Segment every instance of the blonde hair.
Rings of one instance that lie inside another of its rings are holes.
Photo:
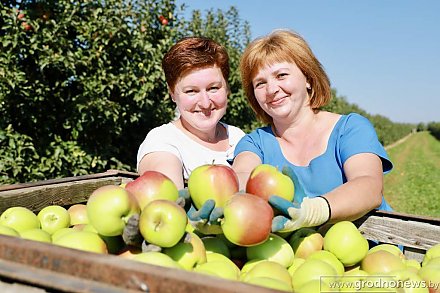
[[[285,62],[295,63],[305,76],[312,89],[308,89],[310,101],[310,106],[315,112],[328,103],[331,98],[331,92],[330,81],[321,64],[315,56],[306,41],[298,34],[292,31],[291,30],[276,30],[265,36],[256,39],[247,46],[240,60],[240,70],[243,88],[251,107],[255,113],[258,119],[267,124],[272,124],[272,117],[267,114],[259,105],[254,93],[252,81],[260,69],[270,64]]]

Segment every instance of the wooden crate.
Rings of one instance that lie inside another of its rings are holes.
[[[16,291],[10,290],[8,292],[71,292],[171,292],[175,293],[184,292],[196,293],[201,292],[277,292],[269,289],[240,282],[226,280],[185,271],[145,264],[132,261],[112,255],[101,255],[18,238],[0,235],[0,290],[4,286],[15,286]],[[25,206],[36,212],[49,205],[54,204],[65,206],[86,202],[91,193],[98,187],[109,184],[117,185],[131,181],[137,177],[135,173],[110,170],[103,173],[22,184],[0,186],[0,213],[12,206]],[[440,219],[388,212],[374,211],[354,222],[367,239],[388,243],[403,245],[406,257],[421,261],[427,249],[440,242]]]
[[[279,291],[235,281],[231,281],[214,277],[176,269],[161,267],[133,261],[113,255],[102,255],[4,235],[0,235],[0,288],[2,292],[142,292],[179,293],[183,292],[200,293],[246,292],[265,293]],[[0,186],[0,213],[12,206],[25,206],[36,212],[49,205],[54,204],[65,206],[86,202],[91,193],[98,187],[109,184],[117,185],[131,181],[138,176],[134,173],[111,170],[104,173],[30,183]]]

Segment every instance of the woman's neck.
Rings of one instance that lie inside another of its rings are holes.
[[[215,144],[216,143],[222,139],[222,127],[220,123],[217,123],[215,127],[206,131],[202,131],[190,126],[190,125],[181,119],[176,120],[178,127],[180,128],[191,137],[193,137],[204,142],[209,143]]]

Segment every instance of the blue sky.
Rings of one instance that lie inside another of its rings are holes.
[[[287,28],[295,30],[305,38],[329,75],[333,88],[350,103],[354,103],[369,113],[383,115],[395,122],[406,122],[411,123],[440,121],[440,22],[439,18],[440,0],[368,0],[363,1],[349,0],[244,0],[240,1],[222,0],[176,0],[177,4],[185,3],[188,11],[199,8],[202,12],[210,8],[226,10],[231,6],[235,6],[239,11],[241,18],[249,22],[253,38],[264,35],[277,28]]]

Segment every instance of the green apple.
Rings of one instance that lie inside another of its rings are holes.
[[[289,242],[293,249],[295,257],[302,258],[306,259],[312,252],[323,250],[324,237],[313,228],[304,227],[297,230],[291,234],[290,239],[289,237]]]
[[[181,239],[185,233],[185,231],[188,220],[184,209],[174,201],[158,199],[150,202],[145,206],[141,213],[139,221],[139,231],[147,242],[161,247],[171,247],[177,244]]]
[[[343,275],[345,271],[344,265],[340,262],[340,260],[332,253],[328,251],[324,250],[319,250],[321,251],[316,251],[310,254],[308,258],[306,259],[318,259],[326,262],[332,266],[335,270],[339,276]]]
[[[418,274],[409,270],[405,269],[403,270],[393,271],[390,275],[395,282],[392,283],[393,285],[396,284],[393,289],[397,289],[397,292],[408,293],[429,293],[429,289],[425,286],[420,286],[424,281]]]
[[[324,261],[317,259],[306,259],[305,262],[298,266],[298,268],[293,272],[292,279],[292,283],[294,291],[298,290],[304,285],[308,282],[315,280],[320,280],[327,283],[334,282],[337,278],[337,273],[335,269],[331,265]]]
[[[291,285],[277,279],[270,277],[255,277],[247,280],[246,283],[277,290],[277,291],[281,291],[292,292],[292,290]]]
[[[163,199],[172,201],[176,201],[178,198],[178,191],[176,186],[172,180],[168,177],[162,173],[157,171],[147,171],[134,180],[126,184],[124,188],[132,194],[133,194],[136,199],[141,210],[149,203],[154,200]]]
[[[260,244],[267,240],[271,232],[271,228],[273,216],[273,209],[266,200],[248,193],[235,193],[226,203],[224,209],[224,217],[221,223],[222,230],[226,238],[231,242],[240,246],[251,246]]]
[[[80,229],[76,229],[72,227],[68,227],[70,228],[63,228],[58,230],[53,234],[51,235],[53,243],[57,241],[58,239],[67,234],[75,231]]]
[[[151,251],[147,252],[144,252],[132,255],[130,259],[141,262],[164,267],[179,269],[183,269],[180,265],[169,256],[161,252]]]
[[[203,241],[207,253],[210,252],[214,252],[222,254],[229,258],[231,257],[231,254],[227,245],[221,238],[214,236],[205,236],[200,239]]]
[[[244,279],[245,274],[249,271],[252,267],[261,262],[264,262],[268,260],[260,259],[250,259],[252,260],[247,260],[243,265],[240,272],[240,279]]]
[[[89,224],[89,222],[87,214],[87,209],[85,204],[75,204],[71,206],[67,209],[67,210],[70,216],[70,222],[71,226],[79,225],[80,224]]]
[[[406,266],[403,260],[398,256],[388,251],[384,250],[378,250],[368,254],[362,259],[361,264],[361,269],[371,275],[378,274],[384,274],[395,271],[402,270],[406,269]]]
[[[339,290],[333,288],[325,282],[318,279],[314,279],[312,280],[307,282],[300,287],[295,290],[295,293],[311,293],[315,292],[319,293],[324,292],[339,292]]]
[[[74,249],[104,254],[108,253],[106,244],[99,235],[93,232],[87,231],[80,231],[72,229],[73,230],[53,240],[53,244]]]
[[[271,195],[277,195],[284,198],[289,201],[294,201],[294,184],[289,176],[285,175],[274,166],[267,164],[261,164],[253,169],[248,180],[246,184],[246,192],[252,194],[259,196],[267,201]]]
[[[397,256],[401,258],[401,259],[405,259],[405,256],[398,246],[386,243],[381,243],[383,244],[379,244],[369,249],[368,253],[370,253],[374,252],[378,250],[384,250],[388,251]]]
[[[360,290],[361,288],[361,284],[365,284],[366,280],[369,278],[369,274],[362,270],[358,268],[348,271],[347,271],[337,280],[336,281],[339,286],[340,292],[356,292]]]
[[[224,207],[226,203],[239,189],[238,177],[232,168],[226,165],[214,164],[208,164],[199,166],[192,171],[188,180],[188,190],[192,200],[196,208],[200,209],[205,202],[209,199],[214,199],[217,207]]]
[[[62,228],[66,228],[70,226],[70,215],[68,211],[64,207],[57,205],[49,205],[40,210],[37,216],[40,222],[41,228],[42,230],[47,232],[51,235],[58,230]]]
[[[368,252],[369,248],[368,242],[353,223],[349,221],[340,221],[331,226],[325,234],[323,248],[332,253],[340,260],[345,267],[352,266],[361,261],[365,257]]]
[[[40,229],[42,228],[35,228],[33,229],[27,230],[20,233],[20,237],[24,239],[48,243],[50,243],[52,242],[51,233],[50,235],[47,231]]]
[[[430,292],[432,292],[436,293],[440,292],[440,265],[435,263],[425,263],[419,270],[417,274],[424,280],[429,288]]]
[[[285,239],[280,236],[276,234],[271,233],[268,239],[264,242],[257,245],[251,246],[246,248],[247,259],[264,259],[276,262],[287,268],[292,265],[294,257],[294,253],[292,248],[289,243]]]
[[[106,236],[113,236],[122,235],[125,226],[128,220],[131,216],[140,212],[136,199],[124,188],[114,185],[107,185],[100,187],[93,192],[86,203],[87,214],[90,224],[96,229],[99,234]]]
[[[193,270],[195,272],[204,273],[210,275],[216,276],[222,278],[232,280],[239,280],[240,273],[239,269],[234,262],[233,262],[228,258],[222,254],[214,252],[208,252],[207,255],[207,261],[204,263],[196,265]]]
[[[185,270],[191,271],[194,267],[207,261],[207,255],[206,250],[202,241],[200,237],[196,234],[188,231],[184,238],[184,241],[181,241],[172,247],[164,248],[164,253],[168,255],[174,260],[178,262]]]
[[[273,278],[283,282],[288,285],[291,286],[292,282],[292,278],[287,269],[287,268],[277,262],[265,260],[260,262],[259,262],[252,266],[247,272],[247,273],[241,276],[241,281],[246,282],[254,278],[259,277],[264,277]],[[290,290],[292,289],[290,286]]]
[[[20,237],[20,234],[14,229],[10,227],[0,224],[0,234],[2,235],[6,235],[11,236]]]
[[[405,259],[404,262],[406,265],[407,269],[416,273],[418,272],[418,271],[421,267],[421,263],[415,259]],[[440,263],[440,256],[438,259]]]
[[[421,265],[423,266],[432,258],[440,257],[440,243],[434,245],[427,250],[422,261],[422,263]]]
[[[289,268],[288,266],[288,271],[291,276],[293,275],[293,274],[300,265],[305,262],[305,259],[301,258],[299,258],[295,257],[293,261],[291,266]]]
[[[0,224],[8,227],[12,228],[19,233],[24,232],[22,231],[38,228],[40,228],[40,222],[36,214],[28,208],[16,206],[17,207],[11,207],[5,210],[0,216]]]

